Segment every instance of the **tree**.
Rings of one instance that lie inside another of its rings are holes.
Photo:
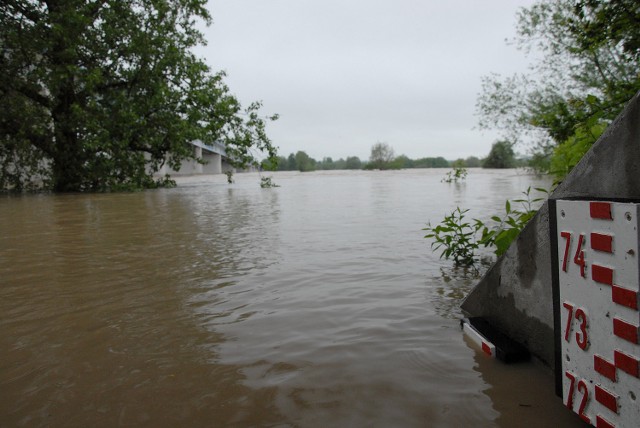
[[[480,159],[474,156],[469,156],[469,157],[465,159],[465,166],[469,168],[471,168],[480,167],[481,165]]]
[[[442,157],[435,157],[437,158],[429,157],[421,158],[414,161],[414,168],[447,168],[450,166],[448,161]]]
[[[298,151],[295,156],[295,160],[297,168],[300,172],[304,172],[313,171],[315,168],[315,161],[310,158],[304,151]]]
[[[387,143],[379,142],[372,146],[371,151],[369,162],[366,167],[369,169],[388,169],[391,165],[394,158],[394,151]]]
[[[451,167],[454,168],[464,168],[466,165],[465,160],[462,158],[458,158],[451,163]]]
[[[396,169],[405,169],[414,168],[414,161],[406,156],[407,155],[399,155],[393,160],[391,164],[391,168]]]
[[[362,163],[359,157],[355,156],[350,156],[352,157],[347,157],[346,162],[345,168],[350,170],[357,169],[361,169],[362,167]]]
[[[530,74],[516,75],[505,78],[496,74],[485,77],[477,105],[481,128],[499,128],[510,141],[520,141],[526,136],[534,137],[536,166],[549,165],[548,157],[554,150],[549,147],[564,143],[574,136],[583,140],[584,134],[577,136],[580,129],[600,129],[599,124],[607,124],[619,114],[628,100],[640,90],[639,60],[640,56],[640,4],[635,0],[604,1],[600,0],[540,0],[528,9],[521,9],[518,16],[516,44],[527,53],[534,51],[536,60]],[[592,135],[592,143],[600,135]],[[591,144],[583,144],[587,150]]]
[[[267,158],[265,159],[260,162],[260,169],[267,171],[276,171],[280,170],[281,166],[281,162],[283,158],[286,164],[286,159],[279,156],[275,156],[277,157],[273,157]]]
[[[516,166],[515,155],[511,143],[504,141],[498,141],[492,145],[490,153],[484,160],[482,164],[483,168],[512,168]]]
[[[319,162],[320,169],[325,170],[332,170],[336,169],[336,164],[331,157],[324,157],[320,163]]]
[[[346,161],[344,158],[340,158],[334,162],[334,169],[338,170],[342,170],[347,169],[346,166]]]
[[[591,146],[595,140],[595,135],[601,135],[605,127],[603,124],[596,124],[591,128],[579,127],[574,135],[570,137],[563,143],[555,147],[550,162],[550,172],[556,176],[560,180],[569,173],[574,166],[578,163],[584,154]]]
[[[287,170],[294,171],[298,169],[297,163],[296,162],[296,158],[294,154],[292,153],[288,156],[287,161]]]
[[[284,171],[288,169],[287,166],[288,161],[286,160],[288,159],[283,156],[277,156],[277,170],[280,171]]]
[[[265,119],[259,116],[260,103],[252,104],[244,110],[225,85],[223,73],[215,73],[190,51],[195,45],[204,44],[203,34],[194,27],[197,19],[209,24],[211,19],[205,7],[206,0],[5,0],[0,7],[0,188],[23,188],[41,178],[42,184],[58,191],[74,191],[150,187],[157,185],[152,176],[166,162],[176,170],[183,159],[195,157],[191,141],[200,140],[205,143],[224,142],[231,160],[239,166],[255,163],[251,148],[266,152],[269,157],[275,157],[275,148],[265,134]]]

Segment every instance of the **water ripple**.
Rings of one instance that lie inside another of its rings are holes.
[[[518,410],[502,406],[492,391],[508,388],[497,370],[485,364],[464,340],[458,324],[460,301],[475,281],[461,276],[431,252],[421,230],[427,221],[437,221],[459,203],[476,211],[474,217],[489,217],[506,197],[515,196],[536,179],[508,172],[472,171],[465,184],[453,187],[441,182],[443,170],[410,170],[389,172],[278,173],[274,178],[281,188],[259,189],[257,174],[236,174],[236,184],[229,186],[223,176],[193,178],[181,188],[128,194],[31,196],[0,199],[0,329],[0,426],[403,426],[497,426]],[[554,410],[540,415],[540,426],[554,419]]]

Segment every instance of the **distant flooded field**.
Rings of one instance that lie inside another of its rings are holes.
[[[473,170],[462,184],[440,182],[448,170],[361,171],[269,174],[280,188],[260,189],[258,174],[235,174],[236,183],[227,185],[225,175],[181,178],[179,188],[124,194],[1,196],[0,208],[0,427],[32,426],[303,427],[445,427],[584,426],[554,395],[552,372],[534,362],[508,366],[484,356],[461,332],[459,302],[477,281],[432,252],[421,228],[430,220],[435,224],[457,206],[471,209],[470,216],[485,219],[502,212],[505,199],[519,196],[528,186],[549,187],[549,181],[514,170]]]

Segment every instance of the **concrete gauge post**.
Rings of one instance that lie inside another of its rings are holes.
[[[585,421],[596,427],[637,427],[640,422],[640,338],[639,285],[640,281],[638,235],[640,223],[640,203],[625,202],[572,200],[557,200],[552,203],[551,225],[556,357],[556,390],[567,407]]]

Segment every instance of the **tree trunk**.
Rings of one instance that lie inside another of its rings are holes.
[[[60,101],[54,110],[52,115],[55,131],[55,145],[52,168],[53,184],[54,191],[59,192],[73,192],[83,190],[83,172],[85,160],[84,151],[79,140],[73,116],[72,108],[74,103],[75,95],[74,88],[70,78],[60,89],[61,94],[58,98]]]

